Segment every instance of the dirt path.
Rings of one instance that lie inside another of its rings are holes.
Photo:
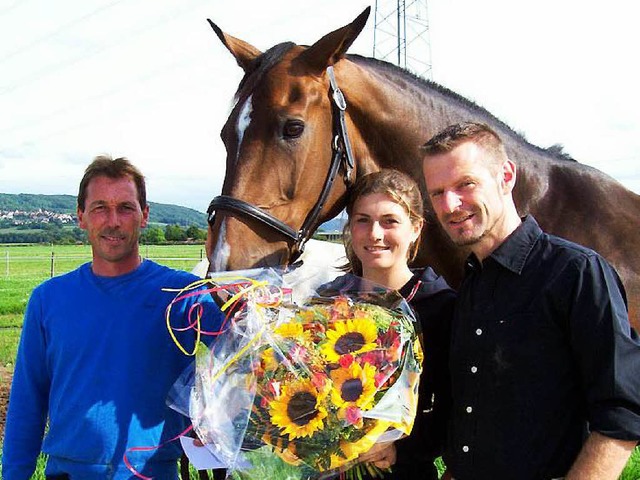
[[[4,366],[0,366],[0,442],[1,444],[4,437],[4,430],[6,415],[12,376],[10,371]]]

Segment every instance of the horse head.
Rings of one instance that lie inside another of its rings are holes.
[[[332,68],[344,55],[365,25],[370,9],[368,8],[351,23],[326,35],[309,48],[285,42],[263,52],[244,41],[225,33],[209,20],[218,37],[245,73],[236,93],[234,106],[220,134],[227,152],[225,177],[221,196],[214,198],[209,209],[209,229],[207,249],[211,271],[230,270],[271,265],[283,265],[292,262],[300,252],[305,242],[319,224],[335,216],[344,208],[348,180],[359,167],[355,164],[348,136],[349,119],[345,116]]]

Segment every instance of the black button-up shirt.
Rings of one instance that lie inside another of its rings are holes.
[[[482,263],[472,254],[467,263],[467,275],[460,289],[454,318],[450,361],[454,402],[445,461],[457,480],[506,479],[546,479],[564,476],[574,461],[589,431],[597,431],[609,437],[626,440],[640,440],[640,338],[629,326],[624,289],[616,272],[595,252],[543,232],[530,215],[511,236]]]

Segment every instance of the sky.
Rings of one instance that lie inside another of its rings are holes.
[[[0,0],[0,193],[75,194],[85,166],[97,155],[127,156],[146,175],[149,201],[181,205],[203,211],[222,186],[226,153],[218,135],[228,115],[242,72],[206,22],[209,17],[223,30],[264,50],[285,40],[310,45],[325,34],[351,22],[367,6],[373,7],[367,25],[349,51],[372,57],[375,1],[345,0],[49,0]],[[532,3],[507,0],[427,0],[429,36],[433,80],[481,105],[541,148],[560,143],[573,158],[604,171],[635,192],[640,194],[640,70],[638,62],[640,4],[631,1],[541,0]],[[380,12],[396,4],[391,0],[378,0]]]

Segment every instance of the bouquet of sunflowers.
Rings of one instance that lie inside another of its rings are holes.
[[[202,347],[196,354],[196,367],[189,398],[188,411],[197,436],[237,479],[269,478],[306,479],[326,477],[349,468],[359,456],[378,442],[392,441],[410,433],[416,412],[418,383],[421,370],[422,352],[414,326],[415,320],[409,307],[399,294],[348,275],[314,290],[315,294],[295,302],[291,301],[297,285],[288,285],[280,272],[262,269],[241,275],[228,275],[210,280],[223,310],[227,312],[227,325],[211,348]]]

